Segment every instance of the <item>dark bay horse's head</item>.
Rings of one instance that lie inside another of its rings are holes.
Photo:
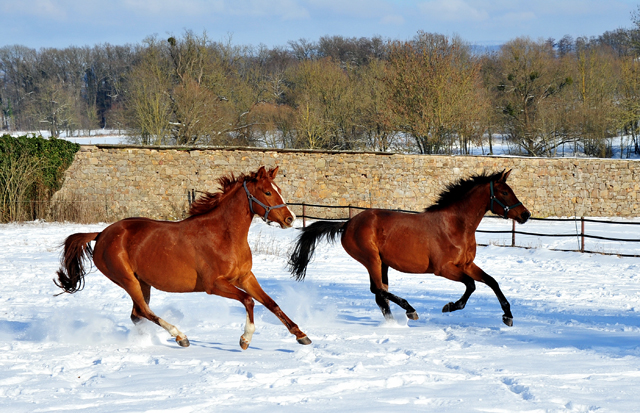
[[[506,181],[512,170],[507,171],[503,171],[499,179],[490,182],[490,210],[495,214],[503,216],[506,219],[511,218],[521,224],[525,223],[530,218],[531,214],[527,208],[520,202]]]
[[[283,228],[287,228],[292,226],[295,219],[295,214],[290,210],[281,194],[280,187],[273,181],[280,167],[276,167],[267,171],[263,165],[258,171],[256,175],[256,179],[250,191],[245,187],[252,212],[259,215],[267,221],[272,221],[277,223]]]

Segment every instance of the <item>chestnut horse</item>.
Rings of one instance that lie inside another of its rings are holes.
[[[406,300],[388,292],[388,271],[389,267],[405,273],[430,273],[466,284],[466,290],[458,301],[446,304],[442,311],[449,312],[463,309],[475,288],[475,280],[487,284],[495,293],[504,311],[503,322],[510,327],[514,322],[508,301],[501,291],[496,280],[474,264],[476,249],[475,232],[487,210],[524,224],[531,214],[518,200],[506,181],[511,171],[476,175],[449,185],[436,202],[422,213],[414,214],[378,209],[366,210],[345,222],[317,221],[302,230],[289,261],[289,267],[294,277],[299,281],[304,279],[308,263],[312,259],[317,241],[324,237],[333,242],[340,233],[342,245],[348,254],[367,268],[370,279],[370,289],[385,318],[393,319],[389,306],[389,300],[403,308],[410,319],[419,319],[415,310]]]
[[[101,232],[73,234],[65,240],[61,269],[57,272],[58,280],[54,283],[68,293],[74,293],[84,287],[85,261],[92,257],[95,265],[100,271],[129,294],[134,302],[131,317],[134,324],[145,318],[166,329],[181,347],[190,346],[187,337],[174,326],[154,314],[149,307],[151,287],[168,292],[204,292],[238,300],[245,306],[247,316],[244,333],[240,338],[240,345],[244,350],[248,347],[254,332],[254,298],[276,315],[301,344],[311,344],[310,340],[262,289],[252,271],[252,255],[247,239],[250,225],[255,214],[279,224],[282,228],[291,227],[295,217],[282,198],[279,187],[273,182],[279,167],[268,171],[262,166],[257,172],[241,175],[236,179],[232,174],[217,179],[222,188],[218,193],[205,193],[191,205],[188,219],[175,222],[153,220],[145,218],[128,218],[112,224]],[[94,249],[89,245],[95,240]]]

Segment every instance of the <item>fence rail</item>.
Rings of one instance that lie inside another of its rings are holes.
[[[586,239],[591,239],[627,243],[640,243],[640,238],[621,238],[591,234],[586,232],[585,227],[585,223],[591,223],[601,225],[623,225],[640,226],[640,222],[609,221],[580,217],[574,217],[570,218],[530,218],[530,221],[575,223],[576,231],[572,233],[553,233],[520,231],[516,230],[515,221],[512,220],[511,230],[499,230],[477,229],[476,233],[493,234],[511,234],[511,247],[531,248],[516,244],[516,235],[525,236],[552,238],[579,238],[579,248],[575,249],[549,248],[551,250],[557,251],[591,253],[597,254],[614,255],[624,257],[640,257],[640,254],[629,254],[617,252],[612,252],[589,250],[585,248],[586,243]],[[340,206],[324,205],[301,203],[288,203],[292,206],[297,206],[302,208],[302,213],[298,217],[303,219],[303,226],[307,226],[307,220],[318,220],[341,221],[352,218],[356,212],[366,210],[371,208],[358,207],[354,206]],[[307,208],[332,209],[341,209],[346,210],[344,217],[336,218],[331,218],[315,216],[307,214]],[[420,212],[398,209],[386,209],[389,210],[415,214]],[[484,219],[504,221],[501,217],[494,216],[485,216]]]

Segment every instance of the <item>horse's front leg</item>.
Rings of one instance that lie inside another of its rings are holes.
[[[274,300],[267,294],[263,290],[252,272],[249,272],[246,276],[242,277],[238,280],[238,286],[259,302],[261,303],[280,319],[282,323],[286,326],[290,333],[296,336],[297,342],[304,345],[311,344],[311,340],[299,328],[280,308]]]
[[[464,309],[469,298],[476,289],[474,279],[465,273],[459,268],[452,264],[444,266],[439,275],[454,281],[462,282],[466,288],[464,293],[460,299],[455,302],[450,302],[445,305],[442,310],[443,313],[447,312],[451,312]]]
[[[464,309],[468,300],[472,294],[476,289],[474,280],[470,277],[466,275],[463,275],[460,281],[464,283],[466,288],[465,292],[460,299],[455,302],[449,302],[443,307],[442,312],[451,312]]]
[[[216,278],[206,289],[207,294],[213,294],[228,298],[237,300],[245,306],[246,312],[246,322],[244,332],[240,339],[240,345],[243,350],[247,349],[252,339],[253,333],[255,332],[254,315],[254,303],[252,297],[243,291],[239,289],[227,281],[224,277],[221,276]]]
[[[510,309],[510,305],[500,288],[496,280],[485,272],[479,267],[473,263],[471,263],[467,270],[472,277],[476,280],[484,283],[492,289],[496,295],[504,312],[503,317],[503,322],[508,326],[513,326],[513,316]]]

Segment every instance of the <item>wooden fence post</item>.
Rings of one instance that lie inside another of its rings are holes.
[[[306,227],[306,206],[304,202],[302,204],[302,213],[303,223],[303,227]]]
[[[514,247],[515,247],[515,220],[512,220],[512,241],[511,246]]]
[[[581,217],[581,252],[584,252],[585,246],[585,224],[584,217]]]

